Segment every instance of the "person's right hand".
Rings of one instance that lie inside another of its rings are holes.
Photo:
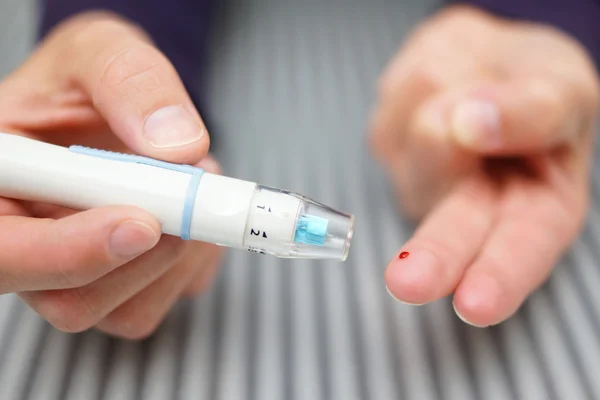
[[[159,222],[145,211],[131,207],[113,206],[80,212],[46,204],[35,204],[0,197],[0,293],[16,293],[52,324],[63,331],[78,332],[94,327],[114,335],[127,338],[142,338],[152,333],[175,302],[183,295],[197,292],[206,286],[216,269],[221,253],[216,245],[187,241],[161,234]],[[115,16],[102,13],[81,14],[65,22],[51,33],[25,64],[0,84],[0,131],[26,136],[60,145],[76,144],[142,155],[177,163],[197,164],[211,172],[219,172],[219,165],[208,156],[209,138],[203,123],[171,63],[153,46],[146,34],[130,23]]]

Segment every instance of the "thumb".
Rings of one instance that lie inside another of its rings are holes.
[[[453,96],[454,100],[449,105],[447,113],[451,137],[461,146],[470,150],[491,155],[516,156],[529,152],[543,151],[560,144],[573,140],[591,124],[595,112],[593,94],[588,94],[588,89],[563,80],[557,77],[542,78],[486,84],[460,91]]]
[[[159,240],[161,233],[159,223],[145,211],[130,207],[120,206],[109,206],[77,213],[58,220],[33,218],[17,216],[0,216],[0,294],[24,291],[62,289],[83,286],[99,278],[153,248]]]
[[[62,79],[77,83],[89,97],[95,108],[104,118],[117,137],[134,152],[167,161],[193,164],[198,162],[208,152],[209,140],[206,128],[173,65],[137,28],[127,22],[111,17],[95,16],[91,22],[76,19],[49,39],[48,51],[55,59],[60,53],[66,61],[60,60]]]

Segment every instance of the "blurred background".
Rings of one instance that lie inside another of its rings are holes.
[[[324,0],[306,8],[301,1],[221,1],[216,22],[206,81],[210,92],[206,111],[219,144],[215,153],[229,175],[299,192],[356,215],[357,231],[347,263],[288,261],[231,251],[215,285],[202,298],[180,303],[154,336],[140,343],[115,340],[93,331],[69,336],[53,329],[12,296],[0,296],[0,399],[24,399],[145,399],[278,400],[497,399],[600,399],[600,245],[600,216],[597,203],[592,208],[584,234],[562,261],[547,284],[535,293],[517,315],[500,326],[483,330],[470,328],[457,319],[448,300],[417,308],[395,302],[386,292],[382,275],[387,261],[412,232],[398,212],[390,188],[365,149],[365,126],[374,95],[375,80],[410,28],[436,7],[436,1],[400,0],[344,1]],[[37,12],[34,0],[0,0],[0,77],[5,76],[25,58],[34,43]]]

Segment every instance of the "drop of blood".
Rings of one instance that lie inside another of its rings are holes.
[[[408,257],[409,256],[409,252],[403,251],[405,252],[401,252],[399,256],[400,259],[403,259]]]

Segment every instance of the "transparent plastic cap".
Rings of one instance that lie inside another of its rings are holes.
[[[301,195],[284,190],[269,187],[262,185],[257,186],[250,205],[245,231],[244,247],[250,251],[263,254],[269,254],[283,258],[327,259],[345,261],[348,256],[353,234],[354,224],[354,216],[333,209]]]
[[[300,195],[290,193],[290,195],[299,198],[301,202],[298,213],[295,232],[290,256],[300,258],[325,259],[332,259],[344,261],[347,259],[353,235],[354,225],[354,216],[338,211]]]

